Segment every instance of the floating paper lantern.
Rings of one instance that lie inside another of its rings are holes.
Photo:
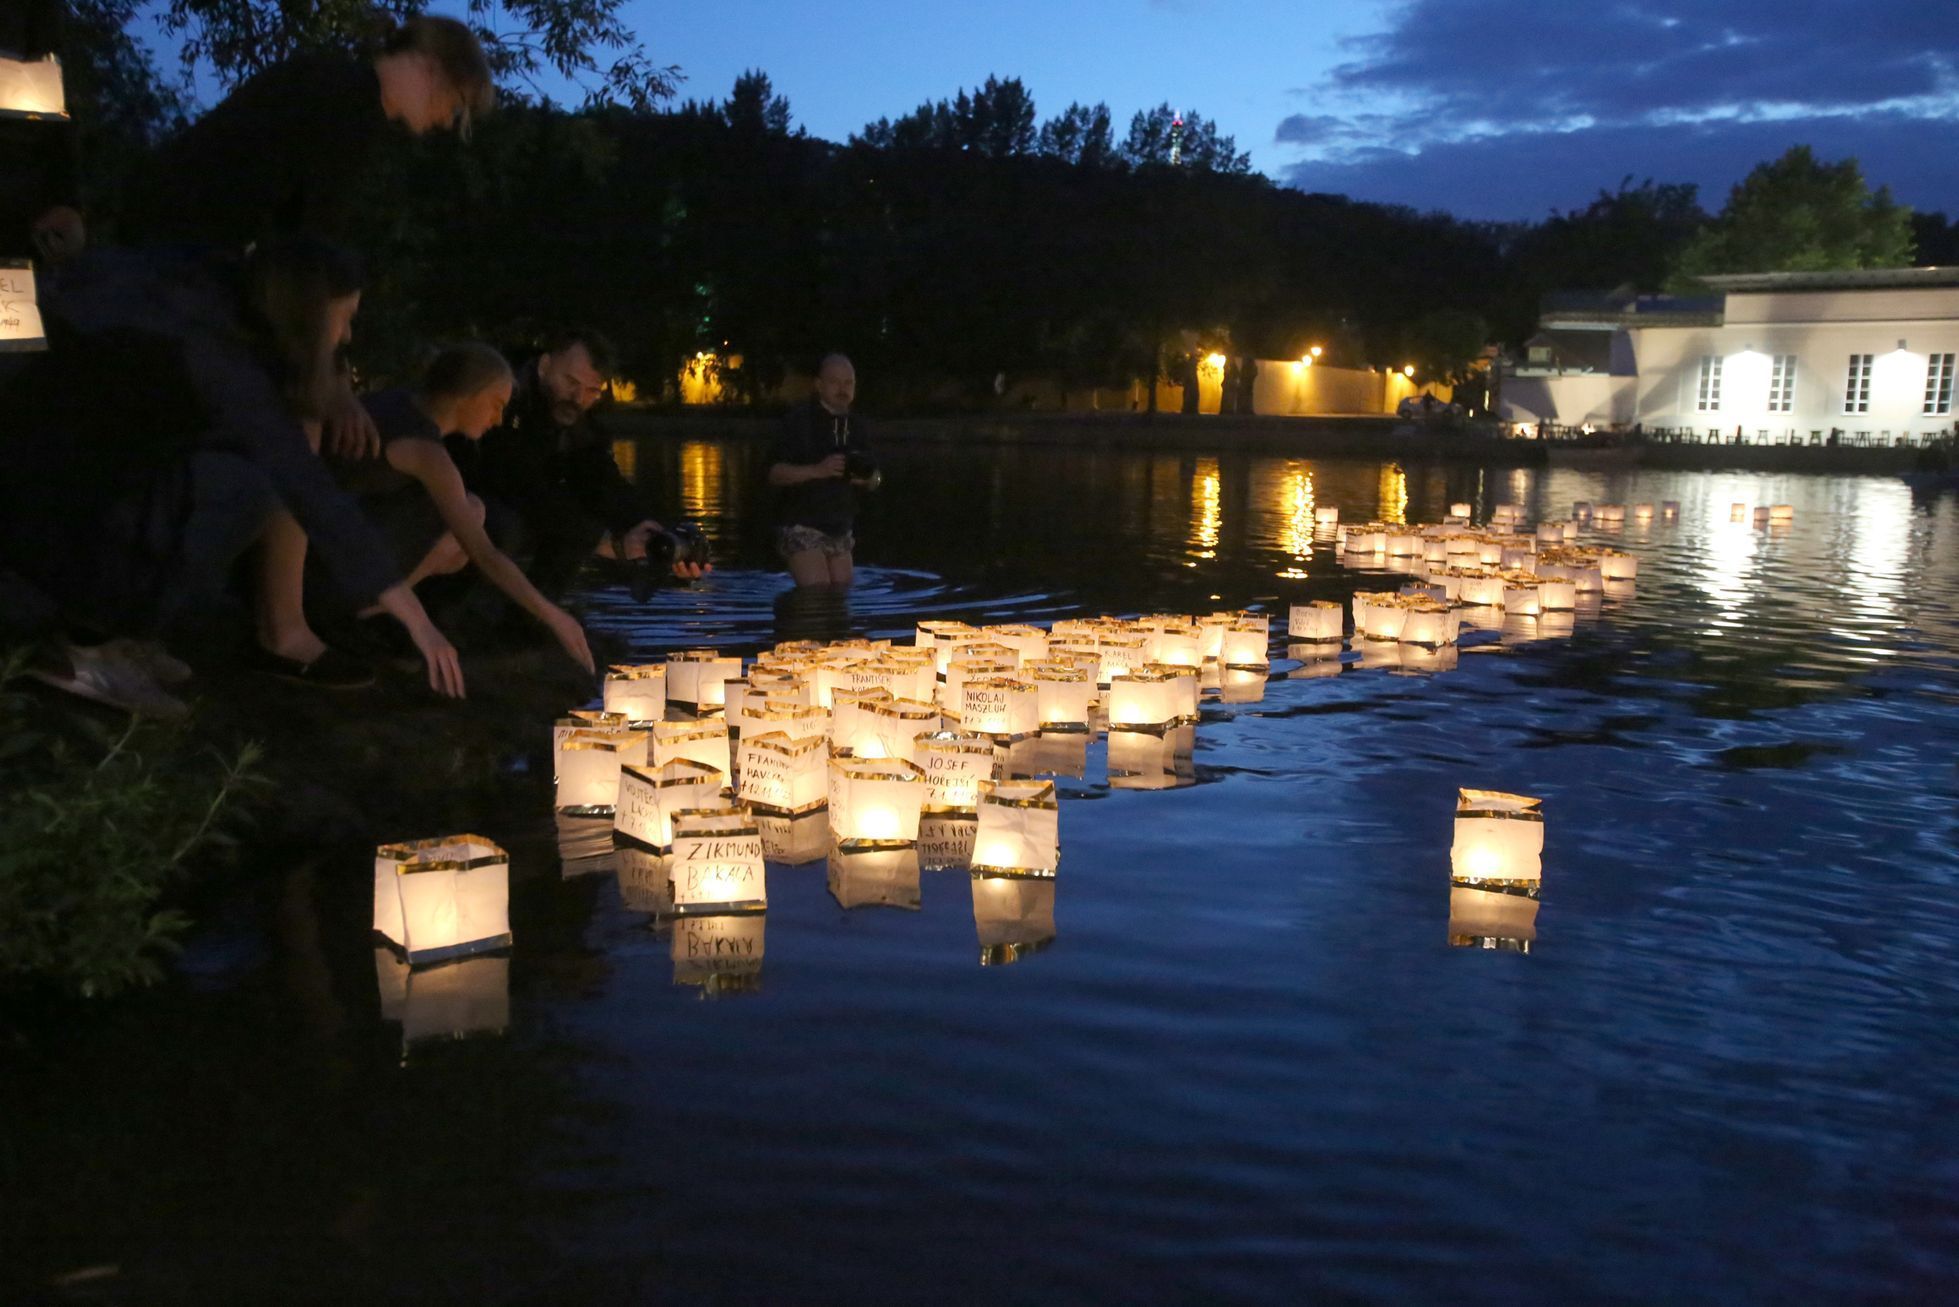
[[[1334,601],[1319,600],[1290,606],[1288,618],[1288,635],[1290,640],[1310,642],[1338,642],[1344,634],[1343,614],[1341,605]]]
[[[1343,544],[1344,551],[1350,553],[1375,554],[1385,554],[1387,547],[1387,532],[1383,529],[1366,528],[1362,529],[1348,529]]]
[[[1633,506],[1633,518],[1635,522],[1644,523],[1650,522],[1654,516],[1654,506],[1650,503],[1640,503]]]
[[[769,699],[751,707],[754,695],[742,705],[745,735],[774,734],[784,735],[793,740],[812,739],[828,741],[832,729],[832,713],[819,707]]]
[[[919,736],[936,732],[942,727],[941,711],[934,703],[903,699],[866,704],[861,711],[869,717],[876,748],[870,751],[858,750],[859,756],[887,757],[913,761],[915,741]]]
[[[1042,777],[1085,778],[1090,734],[1079,731],[1041,732],[1004,748],[996,765],[996,772],[1006,779],[1032,779]]]
[[[789,866],[799,866],[824,858],[830,850],[832,841],[827,812],[820,809],[795,816],[789,816],[757,811],[755,817],[766,860]]]
[[[681,915],[700,913],[757,912],[765,908],[767,901],[763,846],[752,813],[741,807],[730,809],[683,811],[672,814],[673,848],[669,863],[674,913]]]
[[[1261,615],[1243,615],[1222,632],[1219,662],[1228,667],[1251,668],[1263,668],[1269,664],[1269,619]]]
[[[728,726],[723,719],[704,721],[656,722],[651,731],[650,762],[656,768],[681,759],[690,759],[715,768],[722,773],[724,786],[732,784],[733,771]]]
[[[1538,542],[1558,544],[1564,541],[1564,523],[1560,521],[1541,522],[1536,529],[1535,538]]]
[[[1776,523],[1787,523],[1793,521],[1794,513],[1793,505],[1787,504],[1777,504],[1771,506],[1769,510],[1769,521]]]
[[[981,966],[1007,965],[1047,948],[1057,936],[1054,915],[1057,883],[1052,879],[975,877],[971,881],[973,910]]]
[[[404,1053],[423,1043],[502,1034],[509,1025],[509,959],[507,955],[469,956],[425,966],[412,966],[387,946],[374,951],[381,1020],[400,1024]]]
[[[978,828],[976,817],[962,814],[927,814],[921,818],[919,841],[917,848],[920,869],[926,871],[969,871]]]
[[[1386,534],[1385,551],[1389,557],[1406,557],[1419,556],[1423,551],[1423,542],[1421,537],[1414,532],[1403,531]]]
[[[1451,503],[1448,513],[1451,517],[1466,521],[1472,516],[1472,505],[1466,501],[1456,501]]]
[[[621,844],[616,851],[616,873],[622,907],[631,912],[650,914],[657,918],[670,918],[672,914],[670,869],[667,855],[633,844]]]
[[[796,739],[780,734],[772,733],[743,738],[740,749],[740,768],[737,795],[741,802],[757,812],[791,816],[812,812],[826,804],[828,794],[827,741],[819,736]]]
[[[622,715],[631,722],[655,722],[664,719],[666,703],[666,664],[646,665],[615,665],[609,668],[603,688],[605,710],[609,713]]]
[[[1019,662],[1018,654],[1011,648],[978,635],[972,638],[963,638],[949,644],[943,642],[937,647],[939,673],[950,683],[957,667],[961,665],[990,668],[1009,673],[1017,669]]]
[[[1573,519],[1581,520],[1590,519],[1594,507],[1590,501],[1578,500],[1573,503],[1571,515]]]
[[[589,710],[572,710],[567,716],[554,722],[552,736],[553,762],[553,778],[555,783],[558,767],[558,753],[574,732],[594,730],[602,731],[626,729],[628,723],[624,714]]]
[[[618,834],[656,850],[668,849],[672,842],[671,818],[675,812],[701,810],[726,806],[722,793],[726,782],[725,774],[709,764],[690,759],[679,759],[657,767],[621,767],[613,825]]]
[[[1525,573],[1510,573],[1503,577],[1503,593],[1502,604],[1508,614],[1516,616],[1536,616],[1541,609],[1538,580],[1534,575]]]
[[[1097,684],[1106,687],[1114,676],[1132,671],[1148,662],[1148,637],[1143,633],[1109,632],[1097,638],[1099,661]],[[1207,630],[1200,625],[1200,642],[1208,646],[1210,638]]]
[[[843,908],[890,907],[913,911],[921,907],[921,855],[916,847],[853,850],[833,849],[828,856],[828,888],[834,900]]]
[[[915,843],[927,786],[925,774],[918,766],[895,759],[867,759],[839,756],[831,759],[830,824],[839,846],[848,848]]]
[[[1487,537],[1476,540],[1478,566],[1489,567],[1500,567],[1506,546],[1503,540],[1493,537]]]
[[[1423,563],[1430,566],[1442,566],[1448,562],[1448,538],[1441,536],[1429,536],[1424,539],[1422,557]]]
[[[1541,879],[1541,855],[1545,841],[1541,799],[1509,793],[1462,788],[1459,792],[1451,854],[1452,879],[1460,882],[1534,887]]]
[[[1045,659],[1049,637],[1047,632],[1033,626],[1021,624],[988,625],[981,629],[990,641],[1013,650],[1018,663]]]
[[[954,637],[978,634],[977,629],[964,622],[929,620],[917,623],[915,630],[915,647],[925,650],[935,650],[942,639],[949,643]]]
[[[1173,672],[1159,673],[1138,669],[1112,679],[1105,702],[1111,729],[1152,729],[1171,725],[1185,715],[1185,678]]]
[[[1178,710],[1178,721],[1195,723],[1199,718],[1200,694],[1204,669],[1170,665],[1148,664],[1141,671],[1173,678]],[[1240,669],[1225,668],[1224,672],[1241,671],[1262,680],[1264,668]]]
[[[700,712],[725,707],[724,682],[741,677],[741,659],[724,656],[713,650],[690,650],[669,655],[666,674],[666,698],[668,702],[682,704]]]
[[[1460,618],[1449,605],[1428,599],[1415,599],[1406,604],[1399,639],[1407,643],[1434,647],[1454,644],[1458,637]]]
[[[1338,525],[1340,518],[1338,506],[1326,506],[1316,506],[1314,510],[1314,520],[1317,527],[1330,528]]]
[[[896,697],[914,690],[918,684],[917,669],[912,666],[879,658],[820,665],[818,673],[818,700],[827,700],[833,704],[835,695],[839,691],[859,692],[876,689]]]
[[[1517,504],[1501,504],[1494,507],[1490,518],[1493,524],[1505,525],[1514,523],[1520,520],[1521,510]]]
[[[960,724],[963,732],[988,736],[998,740],[1022,738],[1039,730],[1038,693],[1034,682],[1004,677],[988,677],[966,681],[962,687],[960,703]]]
[[[1356,629],[1363,632],[1367,640],[1384,641],[1398,640],[1405,625],[1408,610],[1397,595],[1381,592],[1365,596],[1366,602],[1364,613],[1358,607],[1356,613]],[[1356,603],[1360,603],[1362,596],[1356,595]]]
[[[555,807],[559,810],[587,815],[610,814],[616,807],[620,769],[623,765],[647,765],[648,736],[640,731],[571,731],[559,751]]]
[[[1036,716],[1041,729],[1084,729],[1089,722],[1096,691],[1092,673],[1075,665],[1049,660],[1030,664],[1023,669],[1023,676],[1034,688],[1036,699]]]
[[[956,657],[948,664],[941,701],[947,707],[957,712],[963,703],[964,686],[969,680],[983,679],[1014,678],[1019,669],[1009,653],[1006,658],[982,657],[974,658]]]
[[[1636,555],[1611,550],[1601,551],[1599,558],[1599,567],[1602,580],[1609,581],[1631,580],[1636,578],[1638,570],[1638,559]]]
[[[477,835],[463,834],[380,846],[375,855],[373,929],[400,948],[410,964],[419,964],[502,948],[511,943],[508,912],[508,854],[494,842]]]
[[[1200,666],[1203,660],[1203,637],[1199,627],[1191,622],[1165,626],[1151,633],[1146,640],[1146,652],[1149,663],[1173,665]]]
[[[758,991],[764,955],[766,912],[730,914],[685,914],[674,921],[670,948],[674,984],[700,987],[708,997]]]
[[[1058,803],[1052,781],[1005,781],[983,785],[978,810],[978,826],[972,862],[973,874],[989,876],[1054,876],[1058,863]]]
[[[892,649],[881,661],[902,670],[903,674],[894,680],[892,691],[894,698],[930,703],[936,700],[938,681],[936,658],[932,650]]]
[[[830,739],[833,751],[845,751],[866,756],[874,755],[881,747],[876,735],[876,723],[869,710],[874,705],[893,701],[888,692],[881,690],[839,692],[832,701]]]
[[[926,790],[922,808],[935,813],[972,812],[977,809],[981,785],[993,779],[996,756],[992,741],[976,735],[942,732],[921,737],[915,743],[915,765],[923,776]]]
[[[1529,953],[1535,941],[1539,900],[1529,895],[1451,884],[1449,904],[1448,938],[1451,946]]]
[[[1680,505],[1678,501],[1662,501],[1660,507],[1662,521],[1673,521],[1678,518]]]
[[[1595,514],[1597,521],[1603,524],[1623,524],[1625,517],[1625,509],[1624,504],[1602,504],[1597,507]]]
[[[1463,575],[1460,579],[1459,596],[1461,603],[1478,607],[1502,607],[1505,587],[1503,576],[1496,574]]]
[[[1577,588],[1575,582],[1562,578],[1547,578],[1540,576],[1537,588],[1537,595],[1540,612],[1570,611],[1576,607]]]

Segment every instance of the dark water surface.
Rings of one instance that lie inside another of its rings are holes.
[[[127,1301],[396,1297],[486,1301],[1734,1301],[1935,1299],[1959,1289],[1959,581],[1952,500],[1915,506],[1901,484],[1872,479],[1407,468],[1356,462],[945,447],[897,451],[862,528],[854,629],[905,636],[919,616],[1043,622],[1067,614],[1263,606],[1276,613],[1273,677],[1208,696],[1189,759],[1112,777],[1104,739],[1065,777],[1051,933],[1034,904],[1017,961],[983,966],[972,880],[962,871],[837,889],[909,905],[841,908],[824,861],[769,868],[769,907],[709,972],[648,921],[633,859],[562,860],[545,784],[534,812],[484,813],[478,828],[512,848],[514,952],[409,996],[410,1034],[478,1028],[472,1039],[414,1038],[380,1016],[361,861],[304,866],[278,883],[271,930],[219,921],[190,950],[185,981],[76,1033],[72,1048],[13,1077],[5,1126],[9,1259],[22,1282],[82,1271],[74,1292]],[[1398,581],[1345,568],[1312,529],[1313,506],[1432,522],[1456,499],[1562,518],[1573,501],[1680,501],[1680,521],[1591,534],[1639,555],[1638,583],[1563,622],[1515,619],[1415,668],[1379,648],[1304,665],[1285,658],[1285,605]],[[648,655],[709,642],[750,652],[811,615],[778,614],[752,446],[703,442],[639,447],[637,476],[711,528],[734,567],[637,611],[618,592],[592,595],[593,619]],[[1449,841],[1458,785],[1542,795],[1547,820],[1542,901],[1530,953],[1450,946]],[[1732,502],[1794,505],[1786,530],[1729,521]]]

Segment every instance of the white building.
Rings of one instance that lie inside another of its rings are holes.
[[[1637,424],[1648,433],[1691,432],[1696,437],[1791,443],[1823,443],[1834,431],[1845,444],[1916,443],[1954,427],[1955,358],[1959,356],[1959,268],[1921,267],[1837,272],[1740,274],[1706,278],[1720,296],[1707,302],[1621,295],[1582,305],[1548,306],[1540,335],[1527,342],[1525,357],[1505,371],[1499,416],[1528,429],[1544,423],[1624,429]]]

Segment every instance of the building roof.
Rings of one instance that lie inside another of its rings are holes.
[[[1959,287],[1959,265],[1796,272],[1774,272],[1710,275],[1700,279],[1709,286],[1725,293],[1745,293],[1869,289],[1902,289]]]

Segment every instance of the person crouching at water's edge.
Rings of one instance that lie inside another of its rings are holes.
[[[778,491],[776,544],[797,586],[849,586],[853,580],[854,522],[859,492],[876,488],[880,480],[866,423],[851,411],[856,383],[854,367],[844,354],[831,354],[820,363],[811,400],[787,413],[772,455],[768,481]]]

